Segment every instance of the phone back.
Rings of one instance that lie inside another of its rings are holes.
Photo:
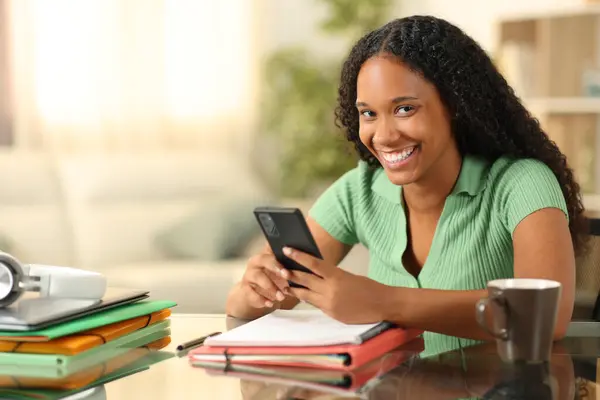
[[[287,246],[304,252],[319,258],[323,258],[300,210],[295,208],[263,207],[255,208],[254,212],[260,226],[276,258],[286,269],[295,270],[299,270],[307,272],[311,271],[288,258],[283,254],[282,249]]]

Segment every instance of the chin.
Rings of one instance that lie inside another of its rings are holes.
[[[394,163],[387,162],[382,156],[377,157],[389,180],[396,185],[407,185],[418,180],[419,175],[418,170],[420,154],[416,153],[405,161]]]
[[[396,185],[400,186],[404,186],[415,182],[418,180],[418,176],[415,171],[393,171],[388,169],[384,167],[385,172],[391,182]]]

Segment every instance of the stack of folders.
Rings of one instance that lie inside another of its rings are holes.
[[[172,355],[159,351],[170,343],[170,322],[171,308],[177,304],[170,301],[144,299],[91,313],[63,322],[59,322],[37,330],[0,331],[0,398],[52,398],[61,397],[68,393],[76,393],[89,387],[130,374]]]
[[[208,337],[203,346],[192,350],[189,354],[190,363],[196,367],[203,367],[210,373],[241,374],[249,379],[254,375],[263,380],[267,377],[294,381],[298,383],[331,385],[351,389],[361,386],[370,379],[388,370],[423,350],[422,330],[403,329],[388,322],[369,324],[345,324],[335,320],[318,310],[277,310],[265,316],[213,337]]]

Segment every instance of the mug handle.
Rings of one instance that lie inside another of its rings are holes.
[[[485,313],[490,301],[494,301],[498,303],[502,306],[504,312],[506,312],[505,304],[499,294],[495,295],[491,295],[490,297],[481,299],[477,302],[476,307],[476,318],[478,323],[484,330],[497,339],[506,340],[508,339],[508,332],[506,328],[502,328],[497,331],[495,331],[487,325],[485,317]]]

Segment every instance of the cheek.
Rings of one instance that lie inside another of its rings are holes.
[[[375,124],[367,124],[361,123],[359,126],[359,138],[364,145],[370,149],[372,148],[372,140],[375,133]]]
[[[430,145],[440,142],[446,142],[449,135],[448,127],[438,118],[422,113],[406,119],[399,119],[396,125],[398,130],[403,132],[411,138]]]
[[[406,118],[395,118],[393,128],[398,134],[403,136],[407,140],[416,141],[426,143],[432,141],[433,137],[432,137],[435,132],[432,128],[430,121],[426,118],[416,115]]]
[[[433,134],[435,141],[445,144],[450,140],[452,140],[451,128],[449,119],[445,115],[442,110],[437,110],[439,111],[431,115],[431,118],[429,118],[429,131]]]

